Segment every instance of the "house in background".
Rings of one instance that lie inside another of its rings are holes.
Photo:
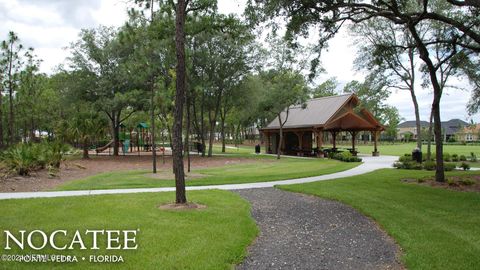
[[[417,132],[416,123],[416,121],[407,121],[400,123],[397,127],[398,132],[397,135],[397,140],[405,141],[416,140],[418,135],[419,137],[421,133],[422,132]],[[429,125],[429,123],[425,121],[420,121],[421,128],[424,129],[428,129]]]
[[[480,141],[480,124],[477,124],[473,125],[468,125],[459,130],[456,135],[456,139],[459,141],[464,142],[469,142]]]
[[[441,123],[442,129],[443,141],[448,141],[457,137],[457,132],[461,130],[469,124],[463,120],[457,119],[452,119]],[[416,126],[416,121],[406,121],[399,124],[397,128],[398,129],[397,138],[399,140],[416,140],[417,136],[421,136],[422,131],[418,132]],[[422,130],[428,130],[429,124],[427,121],[421,121],[420,123]]]

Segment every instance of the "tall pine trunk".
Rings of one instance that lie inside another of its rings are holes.
[[[8,90],[9,98],[9,109],[8,130],[8,144],[10,145],[14,143],[13,132],[14,134],[13,120],[14,122],[13,105],[13,76],[12,72],[13,58],[13,42],[10,43],[9,61],[8,76],[9,92]]]
[[[203,93],[202,96],[202,100],[200,116],[201,132],[200,136],[201,134],[202,152],[202,157],[205,157],[206,147],[205,132],[206,134],[205,125],[204,117],[205,109],[204,104],[205,97],[205,93]]]
[[[225,109],[221,111],[221,133],[222,149],[222,153],[225,153],[226,151],[225,133],[225,122],[227,111],[226,109]]]
[[[176,17],[175,38],[176,56],[177,60],[176,71],[176,88],[175,99],[174,116],[172,144],[173,169],[175,174],[176,194],[176,203],[183,204],[187,202],[185,187],[185,179],[182,148],[182,135],[183,113],[183,109],[185,94],[186,68],[185,63],[185,33],[184,28],[186,12],[186,0],[178,0],[176,7]]]
[[[152,150],[152,171],[153,173],[157,173],[157,161],[155,137],[155,105],[154,101],[155,93],[155,88],[154,79],[152,79],[151,86],[151,116],[151,132],[152,146],[151,144]]]
[[[113,154],[114,156],[118,156],[119,154],[119,134],[120,130],[118,121],[119,120],[115,119],[112,124],[113,124],[112,132],[113,134]]]
[[[213,145],[215,133],[216,121],[214,120],[210,120],[210,127],[209,138],[209,142],[208,157],[212,157],[213,153]]]
[[[210,112],[209,115],[210,127],[209,146],[208,157],[211,157],[213,153],[213,144],[215,136],[215,131],[217,118],[219,113],[222,96],[223,89],[221,88],[220,88],[216,98],[216,103],[215,105],[213,117],[212,116]]]

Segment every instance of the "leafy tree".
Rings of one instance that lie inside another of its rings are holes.
[[[34,54],[33,50],[31,47],[25,54],[25,68],[20,72],[19,76],[18,91],[15,97],[17,101],[17,126],[21,126],[23,123],[23,137],[32,140],[35,138],[35,132],[38,126],[38,123],[41,121],[39,111],[40,104],[44,102],[42,93],[45,91],[47,76],[39,73],[39,69],[41,61]]]
[[[114,143],[114,155],[119,155],[119,136],[120,124],[137,111],[142,109],[148,102],[148,97],[145,92],[135,79],[137,75],[132,72],[130,63],[133,57],[133,53],[135,46],[131,43],[121,43],[116,30],[112,28],[101,27],[97,29],[83,30],[80,35],[80,40],[71,45],[72,55],[70,58],[71,67],[75,72],[76,78],[76,93],[71,93],[82,100],[91,102],[97,110],[104,112],[110,120],[111,132]]]
[[[261,98],[260,105],[261,110],[269,113],[278,118],[279,124],[279,141],[277,147],[277,159],[280,159],[281,151],[281,146],[283,142],[283,127],[287,121],[289,116],[289,111],[291,106],[304,106],[309,94],[309,89],[306,84],[304,77],[297,72],[289,70],[283,70],[279,71],[275,70],[271,70],[261,74],[264,84],[263,86],[265,90],[264,94]]]
[[[83,151],[83,158],[88,160],[89,156],[89,148],[92,143],[97,139],[104,136],[106,130],[105,128],[108,124],[105,118],[90,108],[86,108],[82,106],[78,108],[78,109],[67,122],[69,134],[74,138],[79,141],[82,147]]]
[[[384,117],[386,128],[385,132],[388,137],[393,141],[397,138],[398,131],[397,128],[398,125],[402,119],[400,116],[398,109],[394,107],[388,106],[389,107],[385,108]]]
[[[382,123],[386,123],[386,113],[390,107],[383,102],[390,96],[390,92],[385,90],[386,88],[386,80],[379,76],[375,74],[371,74],[366,78],[364,82],[352,81],[346,84],[343,89],[344,93],[353,93],[357,95],[361,102],[360,107],[365,108],[371,112],[375,118],[379,119]]]
[[[23,49],[23,45],[19,43],[20,41],[17,35],[11,30],[8,35],[8,39],[1,42],[0,48],[2,52],[2,56],[6,59],[2,62],[6,65],[5,70],[5,82],[8,89],[9,106],[8,127],[8,144],[12,145],[15,141],[14,120],[14,94],[16,90],[17,83],[18,77],[18,73],[22,65],[20,57],[20,53]]]
[[[397,26],[388,20],[381,18],[370,20],[352,26],[351,33],[357,36],[360,52],[355,61],[356,68],[360,70],[365,70],[374,73],[381,74],[386,81],[388,88],[404,91],[409,91],[414,108],[416,125],[417,130],[421,130],[419,107],[416,95],[415,86],[417,64],[416,63],[416,53],[412,37],[401,27]],[[422,149],[422,138],[417,135],[417,148]]]
[[[323,97],[336,95],[337,94],[337,90],[336,90],[339,84],[335,77],[333,77],[328,79],[316,87],[312,90],[313,98],[318,98]]]
[[[273,1],[248,1],[247,13],[253,21],[261,21],[279,16],[287,17],[287,37],[292,39],[299,35],[308,36],[310,26],[319,26],[319,50],[324,46],[326,41],[335,35],[344,23],[348,21],[358,23],[376,18],[384,18],[398,25],[402,25],[405,30],[409,32],[413,39],[420,58],[424,62],[430,78],[434,94],[432,105],[434,122],[434,130],[436,142],[436,181],[445,181],[443,161],[443,149],[441,129],[440,106],[442,91],[437,74],[438,68],[450,58],[456,55],[459,47],[475,53],[480,52],[480,18],[478,14],[479,3],[472,1],[462,1],[450,0],[446,2],[429,0],[415,1],[376,1],[372,2],[335,0],[319,2],[315,1],[297,1],[277,0]],[[423,36],[419,34],[419,27],[425,23],[436,23],[444,25],[450,29],[449,34],[445,39],[439,39],[434,35]],[[433,44],[441,44],[448,56],[442,62],[435,64],[432,59],[430,52]]]
[[[468,114],[472,115],[480,111],[480,71],[477,66],[480,66],[480,58],[477,57],[474,61],[463,62],[463,64],[461,67],[462,72],[467,76],[472,87],[472,91],[471,98],[467,106]]]

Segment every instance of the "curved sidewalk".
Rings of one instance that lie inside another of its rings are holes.
[[[378,157],[362,156],[363,162],[362,164],[354,168],[341,172],[325,175],[295,179],[274,181],[253,183],[233,184],[198,186],[187,186],[186,190],[205,190],[210,189],[233,190],[271,187],[278,185],[298,184],[319,181],[341,178],[363,174],[379,169],[386,168],[391,168],[393,163],[399,158],[395,156],[382,156]],[[175,187],[165,187],[161,188],[147,188],[125,189],[93,190],[65,191],[37,192],[0,193],[0,200],[9,199],[38,198],[65,197],[74,196],[96,195],[109,194],[125,194],[134,193],[157,192],[162,192],[175,191]]]

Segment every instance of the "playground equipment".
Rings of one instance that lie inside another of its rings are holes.
[[[97,154],[104,151],[112,146],[114,142],[112,139],[109,143],[104,146],[96,148],[95,150]]]
[[[136,147],[138,154],[142,151],[151,151],[152,143],[152,138],[149,126],[147,123],[141,122],[133,129],[128,129],[124,124],[120,124],[119,143],[121,148],[124,155],[128,153],[128,152],[132,153]],[[108,149],[110,155],[110,148],[114,146],[114,141],[112,140],[105,145],[94,149],[97,154],[102,152]]]

